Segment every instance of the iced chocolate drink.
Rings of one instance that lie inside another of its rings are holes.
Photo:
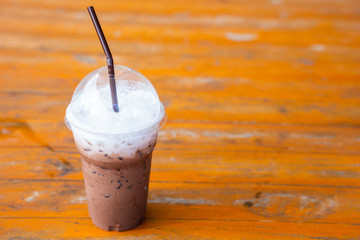
[[[112,231],[123,231],[133,228],[139,224],[144,216],[147,199],[152,153],[156,144],[158,130],[165,123],[165,112],[156,92],[150,82],[141,74],[129,68],[122,66],[115,66],[115,73],[119,110],[116,114],[112,109],[106,66],[91,73],[82,80],[75,91],[66,112],[66,123],[73,132],[76,145],[80,153],[89,211],[90,216],[94,224],[102,229]]]

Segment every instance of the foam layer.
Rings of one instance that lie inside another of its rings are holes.
[[[131,69],[117,65],[116,72],[116,79],[117,93],[119,105],[119,113],[114,112],[112,108],[110,89],[106,72],[106,68],[99,69],[91,73],[83,79],[74,93],[72,100],[67,109],[66,114],[66,122],[73,132],[78,149],[86,155],[91,155],[95,153],[103,153],[107,155],[114,154],[121,154],[128,157],[135,154],[139,150],[145,150],[148,145],[155,145],[159,124],[164,115],[163,107],[154,88],[148,80],[141,74]]]
[[[112,110],[110,91],[109,86],[96,87],[97,78],[100,76],[96,74],[86,85],[83,90],[79,91],[74,97],[67,110],[67,117],[71,124],[93,132],[108,133],[125,133],[137,131],[153,123],[156,119],[160,110],[160,102],[156,93],[147,88],[145,84],[141,83],[136,83],[136,89],[126,81],[117,82],[117,93],[120,111],[117,113]]]

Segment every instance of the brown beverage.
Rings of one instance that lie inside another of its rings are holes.
[[[98,152],[89,157],[85,150],[80,148],[82,167],[88,203],[89,213],[94,224],[102,229],[110,231],[123,231],[133,228],[139,224],[143,218],[145,213],[147,198],[152,154],[156,141],[156,136],[154,141],[150,142],[147,149],[143,150],[138,149],[135,156],[131,157],[123,157],[123,155],[109,155]]]

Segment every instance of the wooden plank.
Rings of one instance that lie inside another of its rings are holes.
[[[141,5],[131,2],[106,1],[97,3],[98,7],[103,11],[113,12],[114,11],[137,13],[145,12],[155,14],[176,14],[187,12],[190,14],[204,14],[212,16],[219,13],[237,14],[248,17],[258,16],[267,17],[279,17],[283,19],[304,18],[313,18],[320,17],[331,20],[339,18],[347,18],[355,20],[358,19],[356,8],[359,4],[357,0],[338,1],[334,0],[326,2],[326,8],[321,11],[316,11],[323,7],[324,3],[320,1],[313,1],[309,0],[303,1],[298,0],[287,2],[276,2],[260,0],[253,1],[247,0],[238,1],[234,0],[227,1],[225,5],[223,1],[215,0],[208,1],[202,0],[195,3],[189,0],[183,1],[168,1],[162,0],[155,2],[142,1]],[[59,14],[63,13],[67,11],[83,9],[91,3],[91,1],[75,2],[67,0],[57,4],[47,1],[30,0],[25,2],[20,6],[27,6],[24,10],[36,7],[52,9],[56,9]],[[15,5],[18,1],[3,0],[4,5],[8,6]],[[289,13],[283,16],[277,11],[285,10]]]
[[[295,92],[298,85],[305,84],[309,90],[325,91],[321,88],[330,88],[337,84],[341,88],[342,84],[358,87],[356,77],[360,75],[356,55],[360,51],[356,48],[343,48],[335,46],[323,52],[315,52],[309,46],[299,47],[274,46],[270,50],[261,44],[247,45],[241,45],[234,47],[224,46],[214,53],[212,49],[217,45],[204,45],[198,44],[190,45],[163,43],[151,43],[147,44],[138,42],[113,42],[119,47],[114,50],[115,59],[120,65],[123,60],[129,61],[128,65],[143,72],[151,79],[161,79],[161,85],[167,83],[171,90],[175,88],[190,87],[196,89],[197,85],[202,84],[205,89],[215,87],[211,85],[207,86],[205,80],[212,77],[225,84],[220,90],[228,89],[228,85],[235,86],[256,83],[258,88],[279,84],[289,87],[293,86]],[[11,76],[21,79],[30,78],[33,82],[24,81],[25,86],[18,85],[20,90],[37,86],[43,91],[49,91],[54,90],[52,84],[59,84],[63,81],[78,81],[93,70],[104,65],[104,58],[100,50],[95,49],[94,53],[88,52],[80,52],[70,49],[50,49],[63,46],[53,39],[45,38],[36,41],[35,45],[33,40],[27,36],[8,35],[10,42],[15,45],[0,49],[0,65],[3,69],[1,82],[6,88],[5,81]],[[77,49],[81,49],[80,45],[87,50],[95,47],[99,44],[94,40],[81,39],[77,41],[68,38],[67,43]],[[17,37],[25,38],[29,48],[18,49],[20,41],[14,42]],[[157,53],[146,61],[137,61],[150,53]],[[41,49],[40,41],[51,45],[49,49]],[[341,67],[349,65],[347,72],[341,71]],[[326,90],[333,96],[337,96],[335,91]],[[68,91],[73,91],[73,85],[67,85]],[[9,86],[15,86],[12,82],[8,81]],[[155,48],[156,52],[151,52],[150,48]],[[343,80],[341,85],[339,81],[340,76]],[[47,83],[45,79],[53,80]],[[334,66],[329,70],[328,65]],[[261,67],[262,71],[255,71]],[[73,45],[79,44],[79,48]],[[316,84],[311,87],[310,83]],[[29,71],[35,73],[30,75]],[[183,79],[182,83],[177,81]],[[115,52],[119,50],[119,55]],[[341,63],[337,60],[341,58]],[[194,86],[189,84],[194,82]],[[230,56],[227,52],[231,52]]]
[[[134,7],[131,3],[121,7],[117,4],[99,4],[99,8],[103,10],[102,14],[105,24],[106,30],[111,33],[108,38],[121,38],[125,40],[157,41],[162,40],[166,42],[182,42],[185,35],[190,43],[199,40],[213,41],[228,45],[237,44],[237,41],[230,41],[224,37],[224,30],[239,31],[238,25],[242,27],[241,31],[249,32],[257,36],[255,40],[261,42],[268,42],[274,44],[286,44],[290,42],[294,45],[301,45],[313,43],[318,43],[334,45],[338,44],[352,46],[358,46],[358,34],[352,29],[357,29],[355,20],[359,20],[354,8],[359,5],[356,1],[344,4],[334,3],[328,4],[326,14],[321,14],[315,8],[311,8],[312,0],[307,3],[296,3],[284,13],[277,7],[269,8],[270,2],[260,4],[253,10],[257,13],[248,14],[252,11],[241,4],[228,5],[216,1],[214,5],[207,3],[207,11],[211,5],[219,16],[203,16],[212,12],[190,14],[191,8],[187,8],[185,13],[169,16],[169,12],[154,12],[153,5],[144,4],[140,6],[141,11],[136,11],[119,15],[112,12],[118,7],[123,13],[130,6]],[[23,22],[12,22],[15,21],[22,21],[31,27],[20,30],[21,33],[35,31],[36,36],[49,34],[53,36],[60,33],[60,36],[92,36],[92,40],[97,38],[88,31],[90,25],[86,11],[78,11],[85,8],[86,4],[74,5],[76,11],[66,11],[62,9],[55,11],[51,8],[44,7],[44,2],[40,5],[31,3],[28,8],[21,8],[15,3],[3,3],[7,6],[1,15],[5,22],[4,31],[19,32],[17,26]],[[317,34],[320,30],[323,34],[333,32],[335,37],[324,38]],[[305,4],[307,17],[297,16]],[[300,34],[287,34],[294,29]],[[165,9],[168,4],[164,3],[161,9]],[[51,24],[43,24],[45,23],[51,18]],[[121,33],[119,33],[119,22],[121,22]],[[312,38],[298,37],[312,35]],[[285,14],[286,22],[280,15]],[[343,14],[339,14],[339,9],[343,9]],[[111,12],[105,10],[111,6]],[[281,29],[275,35],[275,29]],[[34,16],[39,20],[34,22]],[[147,6],[152,8],[146,11]],[[335,28],[328,27],[334,24]],[[329,22],[330,19],[338,21]],[[77,27],[73,27],[75,21]],[[269,29],[273,30],[269,35]],[[146,14],[141,15],[144,10]],[[140,16],[133,15],[140,13]],[[198,28],[199,23],[202,28]],[[229,14],[224,16],[220,14]],[[157,27],[159,24],[162,28]]]
[[[223,220],[249,221],[298,222],[326,223],[358,225],[360,218],[360,207],[353,203],[353,199],[360,198],[360,189],[356,187],[347,188],[329,187],[300,187],[251,184],[215,183],[208,184],[198,183],[155,182],[151,180],[146,217],[156,219]],[[0,217],[42,217],[46,218],[59,217],[88,217],[85,192],[83,181],[42,181],[20,180],[13,181],[1,180],[0,185],[2,196],[0,211]]]
[[[303,75],[295,74],[295,69],[293,69],[291,74],[294,75],[290,79],[286,75],[287,73],[276,74],[266,73],[253,74],[245,73],[233,77],[225,76],[218,76],[225,71],[234,71],[232,64],[229,59],[229,64],[223,69],[216,67],[212,68],[206,75],[198,76],[191,76],[193,73],[187,76],[183,74],[176,75],[179,70],[174,70],[175,72],[170,76],[169,71],[157,65],[155,69],[150,70],[152,73],[145,69],[145,73],[155,86],[161,98],[169,94],[174,94],[186,96],[191,92],[193,97],[211,95],[224,97],[225,96],[238,96],[240,101],[243,98],[256,98],[263,101],[282,100],[312,102],[314,104],[331,104],[335,101],[340,104],[352,100],[358,99],[360,89],[357,80],[360,75],[360,72],[353,74],[349,73],[338,75],[331,70],[327,73],[315,73],[320,69],[314,68],[314,72],[311,76],[307,74]],[[77,55],[59,55],[59,58],[63,58],[71,63],[75,68],[69,69],[70,66],[54,66],[55,58],[49,59],[42,53],[36,56],[35,52],[29,54],[18,52],[25,57],[28,55],[29,61],[32,55],[40,61],[36,66],[27,63],[19,64],[20,59],[14,59],[14,63],[0,64],[0,67],[5,69],[1,73],[0,85],[2,94],[14,94],[18,95],[22,94],[43,95],[63,95],[70,98],[76,86],[85,75],[101,65],[85,65],[76,61]],[[103,57],[97,57],[99,63],[103,61]],[[14,78],[19,79],[26,79],[26,81],[21,80],[13,81]],[[83,55],[82,58],[92,58],[89,56]],[[165,71],[164,75],[160,75],[162,70]],[[246,71],[244,66],[241,71]],[[7,56],[6,59],[11,58],[11,56]],[[23,85],[17,82],[22,81]],[[33,74],[29,75],[30,70]],[[341,83],[338,78],[342,79]],[[64,70],[72,72],[64,72]],[[283,66],[290,68],[290,66]],[[166,76],[167,71],[169,75]]]
[[[32,238],[47,239],[56,236],[62,239],[82,239],[91,237],[93,239],[168,239],[219,239],[223,240],[244,239],[270,239],[285,240],[293,238],[296,239],[323,239],[327,240],[334,239],[355,239],[359,237],[359,226],[355,225],[337,224],[291,223],[285,222],[280,224],[272,222],[223,221],[167,219],[145,219],[138,227],[133,230],[119,233],[103,231],[97,228],[92,224],[90,219],[74,218],[11,218],[1,219],[0,224],[0,233],[5,238]]]
[[[167,77],[184,76],[248,78],[267,83],[269,78],[275,82],[280,81],[289,83],[289,79],[309,81],[313,79],[317,83],[324,84],[329,81],[340,85],[337,78],[342,77],[355,83],[352,77],[359,76],[359,64],[354,54],[360,51],[355,48],[344,48],[335,46],[327,52],[314,52],[310,44],[302,47],[282,46],[274,47],[269,51],[264,44],[239,45],[231,48],[219,46],[215,44],[203,45],[164,44],[155,43],[143,44],[137,41],[130,42],[113,41],[115,63],[122,64],[125,60],[127,65],[139,70],[149,77],[158,76]],[[64,39],[45,37],[34,41],[32,36],[13,34],[1,34],[2,37],[8,46],[1,50],[2,55],[0,61],[6,73],[11,72],[16,75],[32,77],[26,72],[17,72],[13,70],[31,69],[37,77],[47,76],[53,79],[55,78],[80,79],[94,69],[105,65],[103,56],[97,47],[99,43],[95,39],[91,40],[85,38],[81,39]],[[219,47],[219,51],[214,53],[213,49]],[[139,58],[147,59],[139,62]],[[17,50],[21,45],[22,51]],[[150,54],[154,56],[145,58]],[[343,61],[338,61],[339,57]],[[166,50],[170,48],[175,50]]]
[[[161,94],[161,100],[164,102],[169,120],[179,120],[198,121],[196,120],[226,121],[252,123],[296,124],[317,125],[346,125],[355,126],[360,125],[360,110],[356,107],[360,105],[360,98],[356,99],[341,99],[332,98],[329,100],[314,102],[314,100],[296,99],[292,100],[286,99],[248,98],[236,96],[237,92],[229,93],[226,97],[224,92],[215,92],[206,94],[194,91],[174,92],[168,91],[164,94]],[[3,118],[15,116],[20,119],[25,119],[29,120],[38,119],[50,119],[60,121],[64,117],[67,105],[71,102],[71,94],[60,96],[42,95],[38,93],[34,95],[30,93],[28,94],[15,93],[5,94],[0,94],[0,109]]]
[[[157,148],[154,153],[152,162],[151,181],[162,182],[168,181],[173,182],[225,183],[236,183],[240,184],[259,183],[267,185],[274,185],[328,187],[360,187],[360,174],[357,170],[359,163],[360,155],[350,155],[279,152],[254,152],[209,150],[195,150],[177,149],[169,150]],[[56,148],[52,151],[45,148],[29,148],[25,149],[13,148],[0,148],[0,170],[6,174],[6,179],[19,179],[24,180],[28,179],[41,180],[82,180],[80,157],[75,148]]]
[[[196,122],[186,123],[169,121],[159,133],[157,147],[169,149],[188,149],[245,151],[250,151],[254,152],[258,151],[318,153],[355,154],[359,154],[359,129],[354,127],[347,127],[337,128],[318,126],[298,126],[246,125],[226,123],[216,123]],[[15,119],[1,119],[2,134],[0,136],[0,146],[5,147],[20,147],[29,146],[44,147],[50,149],[57,147],[74,147],[74,143],[72,135],[63,122],[50,122],[46,120],[32,120],[26,121]]]
[[[188,35],[189,39],[203,37],[194,35],[194,30],[197,29],[202,33],[209,34],[209,42],[213,41],[215,36],[221,31],[247,32],[255,34],[254,39],[250,38],[236,39],[235,35],[230,34],[224,35],[230,40],[247,43],[258,40],[256,37],[258,30],[268,37],[261,40],[266,41],[276,39],[278,42],[281,38],[265,34],[270,30],[281,31],[282,40],[283,39],[293,39],[294,36],[286,36],[283,30],[294,31],[313,31],[315,28],[321,32],[330,31],[338,33],[343,33],[349,36],[357,36],[349,31],[358,29],[356,23],[350,13],[343,17],[338,17],[334,22],[327,21],[326,17],[317,15],[312,18],[289,18],[287,22],[278,17],[251,16],[247,16],[236,14],[228,14],[224,15],[220,12],[214,16],[199,14],[191,15],[187,13],[171,14],[163,13],[159,14],[135,12],[130,13],[122,11],[122,15],[112,11],[106,11],[100,10],[99,15],[110,40],[129,40],[133,37],[139,38],[142,31],[148,34],[140,37],[147,41],[151,39],[159,41],[170,40],[169,42],[173,41],[183,35]],[[39,34],[39,36],[48,36],[71,37],[72,33],[74,38],[83,37],[93,38],[93,32],[89,31],[91,24],[89,24],[87,12],[80,8],[74,11],[67,11],[63,12],[50,9],[45,9],[41,7],[24,9],[17,6],[8,5],[6,11],[3,11],[0,17],[0,23],[8,23],[2,27],[4,32],[35,34]],[[346,41],[341,41],[340,38],[327,38],[320,42],[325,43],[335,43],[348,46],[355,46]],[[181,31],[178,35],[170,36],[173,31],[162,31],[171,27]],[[20,30],[15,27],[19,24],[23,24],[32,28]],[[301,38],[291,42],[293,44],[310,40],[311,39]],[[154,29],[161,29],[157,38]],[[51,28],[51,24],[46,22],[50,17],[52,21],[53,28]],[[338,28],[332,29],[327,27],[332,24]],[[214,30],[213,34],[209,33],[208,29]],[[31,19],[36,15],[37,19]],[[189,31],[192,34],[184,34]],[[234,45],[230,41],[229,46]],[[34,20],[29,23],[29,19]],[[241,30],[236,28],[241,26]],[[77,24],[68,24],[72,22]],[[279,10],[271,10],[275,12]]]
[[[139,16],[138,19],[142,19],[143,23],[136,24],[131,20],[134,16],[124,20],[124,23],[119,26],[120,19],[114,14],[108,15],[101,15],[107,20],[104,29],[110,33],[109,39],[129,40],[146,42],[157,41],[183,43],[185,37],[187,43],[195,43],[199,41],[203,41],[207,43],[215,43],[223,45],[237,45],[241,42],[252,42],[274,44],[282,44],[286,45],[290,43],[296,46],[302,46],[313,43],[319,43],[327,45],[340,45],[352,47],[356,47],[359,41],[357,32],[353,31],[357,29],[356,24],[350,20],[341,20],[337,23],[333,23],[320,19],[317,21],[324,21],[319,23],[313,20],[289,21],[289,24],[281,23],[276,18],[272,22],[265,18],[259,19],[253,18],[242,21],[235,15],[229,17],[240,23],[229,25],[225,23],[213,26],[215,18],[189,18],[188,22],[194,21],[190,24],[180,24],[184,20],[180,17],[177,21],[175,16]],[[27,17],[21,9],[18,20],[4,27],[4,33],[22,34],[26,35],[37,34],[42,37],[48,36],[64,38],[66,37],[76,39],[87,37],[94,40],[96,36],[90,30],[91,24],[88,20],[88,14],[84,11],[67,16],[63,16],[58,18],[52,15],[48,16],[54,13],[49,11],[44,13],[41,19],[41,12],[34,8]],[[302,36],[309,36],[317,31],[324,32],[333,32],[334,38],[322,38],[315,34],[313,38],[300,37],[296,34],[287,34],[294,31]],[[14,26],[22,23],[32,27],[21,31]],[[6,14],[11,14],[11,7],[0,20],[0,23],[9,21],[10,16],[6,17]],[[165,22],[170,18],[174,24],[156,24],[160,21]],[[333,25],[337,26],[348,25],[344,28],[338,28],[329,30],[329,26]],[[40,16],[38,20],[29,23],[25,22],[35,16]],[[250,34],[245,39],[238,37],[240,33]],[[42,23],[52,18],[52,25]],[[71,23],[76,21],[76,27]],[[342,37],[345,37],[348,41],[344,41]],[[242,28],[239,32],[239,26]],[[201,26],[200,30],[197,25]]]

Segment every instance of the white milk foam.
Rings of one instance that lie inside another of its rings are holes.
[[[164,110],[162,105],[155,90],[150,83],[145,84],[141,81],[132,81],[126,80],[116,81],[118,102],[120,111],[117,113],[113,111],[109,84],[99,84],[101,77],[97,72],[87,81],[85,85],[76,90],[66,112],[66,122],[73,132],[76,144],[81,153],[90,157],[95,153],[100,153],[109,155],[114,154],[120,154],[124,157],[131,157],[135,155],[137,150],[145,150],[150,151],[149,145],[154,146],[156,141],[158,126],[164,115]]]

